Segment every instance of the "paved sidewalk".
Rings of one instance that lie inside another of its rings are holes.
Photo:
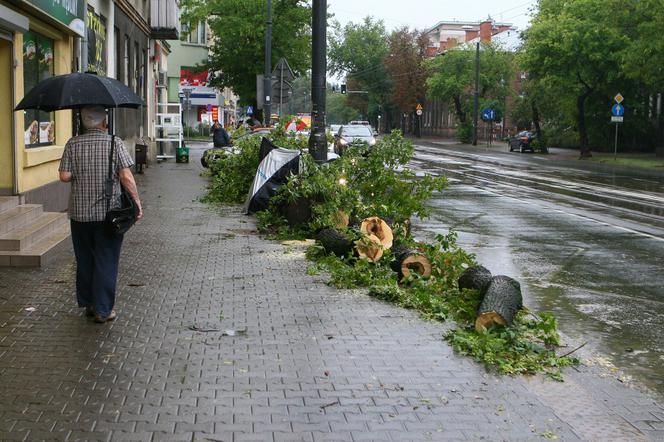
[[[537,378],[494,377],[467,358],[455,355],[441,338],[445,325],[420,320],[415,312],[374,300],[359,291],[340,291],[324,285],[325,276],[307,276],[303,251],[257,237],[253,219],[241,215],[238,209],[211,209],[198,202],[206,180],[198,176],[200,149],[193,149],[190,165],[167,163],[150,167],[138,181],[145,207],[145,219],[127,235],[123,251],[116,321],[101,326],[93,323],[74,305],[74,261],[70,250],[64,250],[52,265],[42,270],[0,269],[0,440],[280,441],[441,440],[541,440],[554,437],[566,440],[664,440],[664,410],[652,398],[622,385],[612,377],[598,377],[592,369],[568,370],[565,384]],[[224,329],[236,332],[226,337]]]

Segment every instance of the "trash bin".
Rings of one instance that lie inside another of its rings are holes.
[[[142,173],[143,166],[147,166],[147,154],[148,146],[143,143],[137,143],[135,146],[135,161],[136,165],[135,165],[137,173]]]
[[[182,147],[178,147],[176,150],[176,163],[188,163],[189,161],[189,148],[183,145]]]

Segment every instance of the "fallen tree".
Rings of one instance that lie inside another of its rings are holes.
[[[506,326],[511,325],[516,313],[523,307],[521,290],[519,282],[507,276],[499,275],[492,278],[480,305],[475,323],[475,328],[478,332],[486,330],[495,325],[502,325]]]

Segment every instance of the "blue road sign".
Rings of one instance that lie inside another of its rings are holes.
[[[247,115],[252,116],[253,114],[253,108],[252,106],[248,106],[247,109],[246,113]]]
[[[621,104],[616,104],[612,106],[612,116],[624,116],[624,106]]]
[[[482,117],[481,117],[483,121],[493,121],[495,118],[495,110],[493,109],[487,108],[482,110]]]

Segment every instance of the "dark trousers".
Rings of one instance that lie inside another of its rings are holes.
[[[107,317],[114,308],[120,251],[123,238],[109,236],[104,231],[103,222],[78,222],[71,219],[71,231],[77,267],[76,276],[76,287],[77,299],[79,307],[94,307],[95,312],[103,317]]]

